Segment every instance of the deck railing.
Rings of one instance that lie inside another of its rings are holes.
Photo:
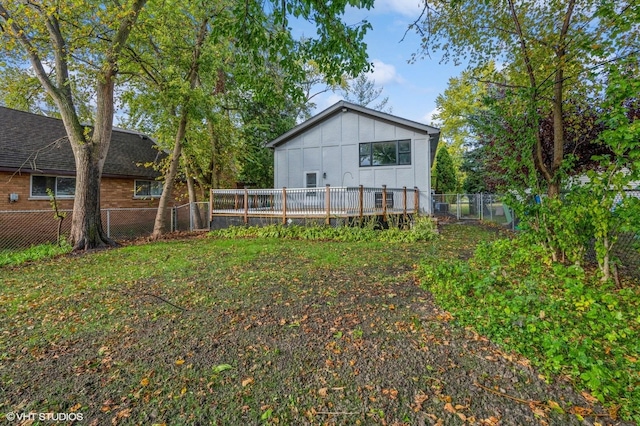
[[[250,217],[281,217],[283,225],[289,218],[324,218],[326,223],[330,223],[331,218],[340,218],[353,217],[362,219],[366,216],[381,216],[385,219],[388,214],[413,214],[419,211],[419,188],[388,188],[384,186],[376,188],[360,186],[356,187],[333,187],[326,185],[325,187],[315,188],[248,189],[212,189],[210,196],[210,210],[211,220],[217,216],[242,216],[244,223],[248,223]]]

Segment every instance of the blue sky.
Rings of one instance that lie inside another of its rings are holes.
[[[421,13],[420,0],[376,0],[374,8],[370,10],[350,10],[344,17],[346,24],[354,24],[365,18],[374,28],[368,32],[365,41],[368,46],[369,59],[375,66],[369,78],[375,80],[376,86],[384,88],[380,98],[388,97],[388,106],[392,107],[392,114],[408,119],[427,124],[432,124],[431,116],[436,110],[435,98],[446,89],[449,78],[458,76],[464,67],[456,67],[451,63],[441,64],[439,55],[419,60],[412,64],[408,63],[410,56],[420,48],[420,37],[413,31],[408,32],[401,43],[408,25],[416,20]],[[313,99],[317,105],[316,113],[342,99],[342,93],[327,92]],[[311,38],[315,33],[315,29],[309,24],[305,24],[301,30]]]

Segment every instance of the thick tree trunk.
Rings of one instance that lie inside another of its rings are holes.
[[[89,249],[102,247],[115,244],[103,231],[100,208],[100,195],[101,169],[99,157],[95,155],[92,145],[87,143],[77,149],[76,160],[76,189],[70,236],[70,240],[75,250]]]

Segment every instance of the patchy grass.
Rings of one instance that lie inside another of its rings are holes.
[[[433,305],[429,294],[414,282],[415,267],[420,261],[441,262],[445,259],[468,258],[478,241],[495,238],[497,232],[478,227],[451,225],[443,229],[442,237],[430,242],[395,244],[376,242],[323,242],[261,238],[251,239],[195,239],[126,247],[82,256],[61,257],[2,271],[0,287],[0,413],[81,412],[87,424],[406,424],[471,421],[486,424],[528,424],[542,419],[553,424],[580,424],[567,407],[585,407],[606,424],[607,415],[562,383],[546,384],[524,360],[505,353],[474,332],[449,325],[450,316]]]

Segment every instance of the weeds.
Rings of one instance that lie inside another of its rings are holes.
[[[619,408],[621,417],[640,422],[640,367],[637,355],[640,351],[640,287],[630,287],[619,290],[608,284],[600,282],[596,276],[575,265],[567,266],[552,262],[547,252],[542,247],[526,244],[522,238],[503,240],[479,246],[470,262],[452,261],[439,264],[425,263],[421,265],[421,277],[424,287],[432,291],[438,304],[452,313],[459,323],[473,327],[479,332],[499,342],[508,349],[518,351],[548,373],[570,375],[580,387],[588,388],[592,394],[615,410]]]
[[[359,226],[345,226],[335,227],[320,225],[303,226],[297,225],[276,225],[241,227],[231,227],[220,230],[212,231],[209,235],[215,238],[281,238],[303,240],[325,241],[407,243],[433,240],[437,235],[437,229],[435,221],[428,217],[415,217],[410,229],[401,229],[398,223],[391,223],[387,229],[380,229],[374,220],[365,221]]]
[[[70,252],[73,247],[63,239],[58,243],[49,243],[33,246],[27,249],[17,250],[10,250],[0,251],[0,267],[5,266],[17,266],[24,263],[41,260]]]

